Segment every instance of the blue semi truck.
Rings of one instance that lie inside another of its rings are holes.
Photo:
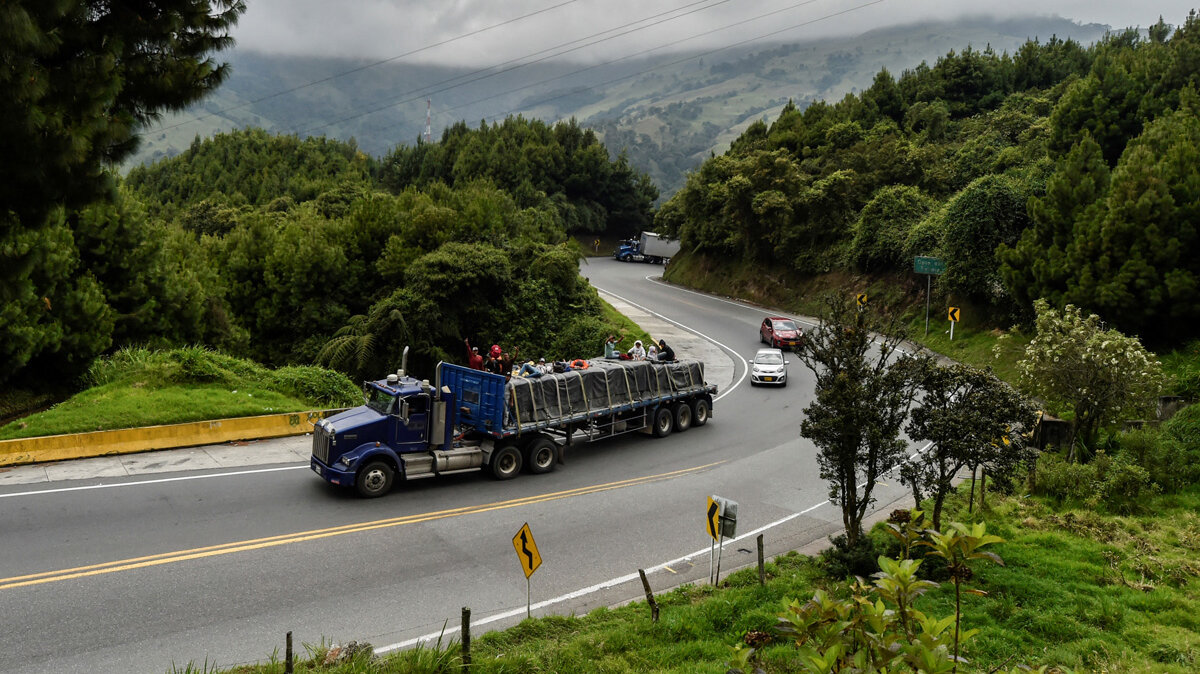
[[[585,368],[533,378],[512,378],[445,363],[437,364],[434,382],[415,379],[405,373],[407,350],[400,371],[384,379],[364,383],[365,404],[322,420],[314,427],[311,469],[330,484],[354,488],[363,497],[386,495],[397,479],[413,479],[481,469],[502,480],[515,478],[523,469],[533,474],[548,473],[562,462],[563,446],[640,431],[660,437],[708,423],[717,386],[703,382],[703,364],[697,361],[656,362],[595,359]]]
[[[657,264],[662,264],[681,251],[679,241],[669,239],[652,232],[642,232],[639,238],[624,240],[619,243],[613,254],[614,259],[625,262],[645,262]]]

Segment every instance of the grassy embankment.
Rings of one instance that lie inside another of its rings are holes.
[[[253,362],[194,347],[155,352],[142,348],[125,348],[108,357],[97,359],[83,379],[88,387],[51,407],[0,426],[0,440],[148,426],[361,405],[361,391],[357,384],[339,373],[315,367],[286,367],[273,370]],[[648,333],[604,302],[602,319],[622,338],[622,344],[632,344],[634,339],[649,340]],[[603,345],[596,344],[597,356]]]
[[[1089,510],[1056,506],[1044,498],[988,496],[987,529],[1007,541],[989,548],[1004,558],[1005,567],[977,562],[970,585],[990,594],[964,599],[963,627],[983,630],[963,650],[972,663],[961,671],[983,671],[1025,663],[1094,671],[1193,672],[1200,663],[1200,565],[1200,487],[1151,501],[1138,516],[1106,517]],[[755,568],[742,570],[722,581],[722,588],[688,585],[659,595],[660,620],[652,623],[646,602],[594,611],[584,616],[535,618],[506,631],[477,635],[472,641],[473,672],[600,672],[725,673],[731,647],[753,630],[771,634],[786,601],[809,598],[817,587],[845,593],[845,584],[824,579],[816,560],[791,553],[766,564],[768,583],[760,588]],[[298,663],[295,672],[459,672],[461,653],[454,633],[439,648],[427,647],[391,654],[375,660],[364,654],[348,662],[324,665],[329,646],[308,646],[309,660]],[[756,654],[755,663],[769,674],[805,671],[794,645],[776,636]],[[919,600],[917,607],[931,616],[953,615],[954,589],[948,582]],[[970,522],[962,496],[952,497],[946,518]],[[282,673],[283,662],[230,669],[240,674]]]
[[[271,370],[256,363],[196,347],[159,351],[130,347],[95,361],[85,376],[88,387],[49,409],[12,422],[0,428],[0,439],[7,439],[188,422],[339,407],[360,403],[361,395],[358,386],[339,373],[315,367],[287,367]]]

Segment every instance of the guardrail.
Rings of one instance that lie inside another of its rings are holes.
[[[0,467],[140,452],[165,449],[214,444],[239,440],[283,437],[310,433],[317,421],[343,410],[333,409],[203,421],[177,424],[5,440],[0,440]]]

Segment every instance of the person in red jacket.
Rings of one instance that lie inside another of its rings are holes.
[[[473,369],[479,370],[483,370],[483,357],[479,353],[478,347],[471,347],[468,339],[463,339],[467,349],[468,362],[468,366]]]

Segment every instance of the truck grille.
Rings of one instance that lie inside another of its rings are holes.
[[[321,426],[315,426],[313,432],[313,446],[312,455],[323,463],[327,465],[329,461],[330,441],[330,436]]]

